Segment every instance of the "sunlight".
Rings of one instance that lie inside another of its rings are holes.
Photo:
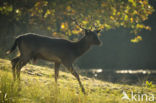
[[[155,74],[156,72],[156,70],[145,70],[139,69],[141,70],[116,70],[115,72],[118,74],[139,74],[137,73],[146,74],[151,74],[151,73]]]

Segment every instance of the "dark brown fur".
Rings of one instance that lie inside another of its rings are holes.
[[[8,54],[9,54],[17,48],[15,47],[18,47],[20,52],[20,56],[15,58],[11,60],[12,65],[13,75],[14,79],[19,78],[20,78],[20,71],[23,66],[27,64],[30,60],[34,60],[41,59],[51,61],[55,63],[55,80],[57,83],[57,79],[58,77],[60,64],[62,64],[66,67],[68,68],[68,69],[77,79],[83,92],[85,93],[84,87],[83,86],[80,80],[79,76],[75,70],[74,70],[72,65],[75,60],[80,56],[86,52],[92,45],[100,45],[101,42],[100,41],[97,35],[98,31],[95,31],[85,30],[85,36],[78,41],[77,42],[73,42],[63,39],[52,38],[35,34],[31,33],[28,33],[17,37],[13,46],[7,53]]]

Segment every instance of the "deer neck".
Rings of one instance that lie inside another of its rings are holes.
[[[76,55],[79,56],[83,55],[84,53],[88,51],[91,46],[90,42],[89,44],[85,35],[84,37],[77,42],[76,43],[76,50],[75,48],[76,52]]]

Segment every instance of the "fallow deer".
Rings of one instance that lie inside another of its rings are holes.
[[[15,41],[11,49],[5,53],[9,54],[12,52],[18,47],[18,48],[20,52],[20,56],[16,57],[15,58],[11,60],[12,66],[13,77],[14,79],[18,78],[19,79],[20,78],[20,74],[21,68],[25,65],[31,60],[41,59],[51,61],[55,63],[55,68],[54,66],[55,72],[55,81],[57,84],[57,79],[58,77],[60,64],[62,64],[66,67],[67,67],[70,72],[75,76],[78,81],[80,86],[83,93],[85,93],[85,90],[80,80],[80,78],[78,74],[75,70],[72,65],[75,60],[79,57],[83,55],[86,51],[88,51],[91,46],[96,45],[100,45],[101,43],[101,42],[97,34],[101,31],[100,30],[96,30],[92,31],[91,30],[82,28],[81,25],[79,25],[75,20],[75,23],[81,27],[85,32],[85,34],[80,40],[76,42],[72,42],[64,39],[56,38],[49,37],[32,33],[27,33],[23,35],[18,36]]]

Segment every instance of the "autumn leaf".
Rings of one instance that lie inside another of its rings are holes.
[[[142,37],[138,35],[139,36],[134,37],[136,38],[131,39],[132,44],[133,43],[137,43],[141,41],[142,39]]]

